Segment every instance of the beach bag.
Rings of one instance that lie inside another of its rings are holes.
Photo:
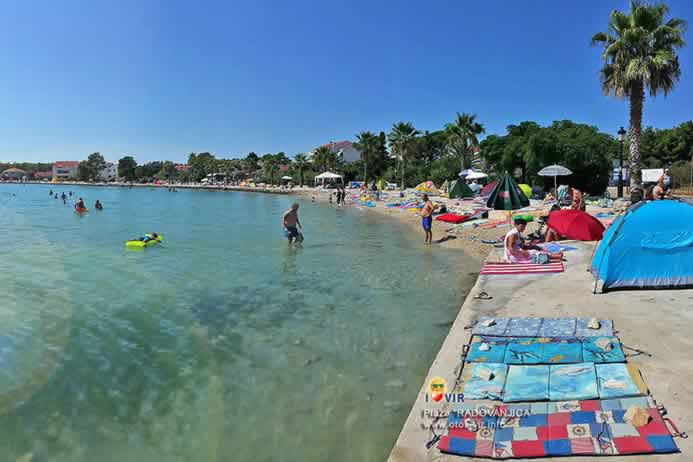
[[[537,264],[548,264],[550,260],[550,258],[548,254],[543,252],[539,252],[537,253],[533,253],[531,257],[532,261],[532,263]]]

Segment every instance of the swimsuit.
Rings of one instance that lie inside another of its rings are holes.
[[[432,216],[428,216],[426,217],[422,217],[422,226],[424,230],[425,231],[429,231],[431,230],[432,222]]]
[[[286,227],[287,233],[287,237],[290,238],[297,238],[299,237],[299,233],[297,227],[295,226],[288,226]]]

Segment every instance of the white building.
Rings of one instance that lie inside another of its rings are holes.
[[[344,163],[352,163],[357,161],[361,159],[361,155],[360,151],[355,148],[352,142],[348,141],[341,141],[337,142],[331,142],[323,146],[331,147],[330,148],[333,152],[341,156]],[[308,158],[311,159],[315,151],[315,149],[308,154]]]
[[[100,181],[104,181],[106,182],[111,181],[115,181],[117,177],[118,172],[116,164],[111,162],[107,162],[105,167],[100,171],[98,177]]]
[[[79,161],[58,161],[53,164],[52,169],[52,174],[53,178],[57,181],[77,178],[78,174]]]

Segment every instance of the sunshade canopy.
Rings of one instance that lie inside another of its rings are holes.
[[[499,180],[495,188],[487,201],[487,207],[497,210],[514,210],[529,206],[529,200],[519,188],[517,184],[507,172],[503,178]]]
[[[604,227],[602,223],[590,214],[579,210],[560,210],[550,213],[547,223],[547,226],[566,238],[583,241],[596,241],[601,240],[604,232]]]
[[[557,176],[564,176],[571,175],[573,172],[567,168],[559,165],[552,165],[545,167],[538,172],[538,176],[546,176],[550,177]]]
[[[342,176],[328,171],[323,173],[316,176],[315,179],[335,179],[342,178]]]
[[[483,179],[488,177],[488,175],[482,172],[474,171],[473,172],[465,176],[465,179],[470,180],[479,179]]]

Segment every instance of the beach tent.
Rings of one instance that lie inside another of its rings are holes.
[[[675,200],[641,202],[632,207],[623,215],[617,218],[606,232],[592,259],[591,270],[595,278],[595,292],[600,281],[602,291],[626,288],[680,288],[693,286],[693,205],[686,202]]]
[[[483,187],[480,192],[480,196],[486,198],[487,198],[491,195],[495,188],[497,184],[497,181],[492,181]]]
[[[443,193],[448,193],[450,188],[450,182],[447,180],[445,180],[438,190]]]
[[[506,173],[497,183],[493,191],[486,202],[487,207],[497,210],[514,210],[529,206],[529,200],[519,188],[517,184],[510,175]]]
[[[449,198],[458,198],[473,197],[474,194],[467,184],[462,180],[452,181],[449,191]]]
[[[382,178],[376,182],[376,188],[381,191],[386,189],[388,185],[388,182],[383,178]]]
[[[532,192],[532,187],[527,184],[519,184],[518,186],[520,190],[524,193],[527,198],[531,198]]]
[[[441,195],[440,194],[440,192],[432,181],[425,181],[427,182],[423,182],[416,186],[415,190],[419,192],[425,193],[437,196]]]

